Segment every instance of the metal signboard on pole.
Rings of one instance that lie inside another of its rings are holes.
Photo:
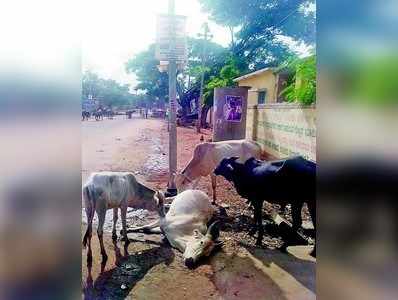
[[[175,0],[169,0],[169,10],[167,15],[159,15],[157,23],[156,51],[155,56],[160,61],[159,70],[163,71],[167,69],[169,74],[169,122],[170,126],[169,135],[169,178],[167,192],[167,196],[173,196],[177,194],[177,190],[175,184],[175,176],[177,169],[177,139],[176,116],[176,85],[177,65],[183,66],[187,60],[187,48],[185,27],[186,21],[186,17],[182,16],[177,16],[174,14],[175,8]]]
[[[170,59],[175,60],[178,65],[182,65],[186,63],[188,55],[187,52],[186,27],[186,16],[174,15],[168,14],[170,15],[158,15],[157,24],[156,48],[155,57],[159,60],[165,62],[170,61]]]

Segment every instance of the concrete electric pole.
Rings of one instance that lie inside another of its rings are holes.
[[[169,0],[168,11],[169,16],[172,21],[170,23],[169,33],[170,37],[170,51],[168,68],[169,78],[169,146],[169,178],[167,192],[167,196],[173,196],[177,194],[177,190],[175,184],[175,176],[177,169],[177,139],[176,116],[176,79],[177,65],[175,52],[176,40],[176,32],[175,23],[173,19],[175,12],[175,0]]]
[[[204,32],[203,34],[198,34],[199,37],[203,37],[203,45],[201,58],[202,68],[201,77],[200,90],[200,94],[198,104],[198,114],[197,129],[197,133],[200,133],[201,127],[201,121],[202,107],[204,102],[203,97],[204,82],[205,68],[205,64],[206,46],[208,39],[212,39],[212,36],[209,29],[207,21],[203,26]]]

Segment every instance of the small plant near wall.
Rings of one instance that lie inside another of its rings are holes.
[[[280,70],[284,69],[289,71],[292,75],[288,78],[287,82],[287,86],[281,91],[280,95],[284,96],[287,102],[297,102],[306,105],[312,104],[316,102],[316,55],[312,55],[305,58],[294,58],[290,59],[283,64],[279,69]]]

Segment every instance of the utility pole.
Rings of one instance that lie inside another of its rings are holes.
[[[175,0],[169,0],[168,7],[168,13],[171,20],[170,25],[170,52],[168,69],[169,75],[169,143],[169,178],[167,192],[167,196],[174,196],[178,193],[175,185],[175,176],[177,169],[177,139],[176,116],[176,71],[177,73],[176,52],[176,31],[174,18],[175,12]]]
[[[200,95],[198,103],[198,114],[197,129],[197,133],[201,133],[201,123],[202,107],[204,102],[203,99],[204,80],[205,70],[205,64],[206,44],[208,40],[208,39],[212,38],[207,22],[205,22],[203,26],[204,32],[204,34],[198,34],[199,37],[203,37],[203,43],[201,59],[202,65],[201,79],[200,88]]]

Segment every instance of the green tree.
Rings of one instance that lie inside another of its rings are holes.
[[[91,95],[95,98],[99,98],[98,97],[101,92],[101,83],[100,79],[97,74],[94,73],[90,71],[86,71],[83,73],[82,80],[82,99],[87,99],[89,95]]]
[[[205,84],[213,76],[217,75],[223,66],[229,54],[227,49],[217,44],[210,41],[206,41],[206,65],[211,67],[202,68],[202,61],[201,61],[203,45],[204,41],[200,39],[188,38],[188,63],[185,70],[180,70],[177,74],[177,91],[178,95],[177,100],[182,106],[190,104],[180,102],[186,91],[191,87],[199,84],[201,72],[205,70]],[[126,71],[136,76],[138,83],[136,89],[144,92],[146,101],[141,103],[153,104],[157,101],[163,101],[168,102],[168,76],[167,72],[160,72],[158,69],[159,62],[155,57],[155,45],[153,44],[146,50],[141,52],[136,55],[126,63]]]
[[[215,88],[231,86],[235,86],[237,84],[232,80],[237,77],[240,73],[235,61],[232,57],[229,57],[226,62],[226,63],[217,74],[209,77],[204,87],[204,101],[202,110],[201,121],[202,126],[204,126],[206,121],[206,117],[209,110],[213,105],[214,91]]]
[[[312,55],[303,59],[297,58],[292,58],[286,61],[278,70],[287,70],[291,75],[288,79],[286,88],[280,93],[285,97],[288,102],[298,102],[307,105],[311,104],[316,102],[316,55]]]
[[[211,76],[210,81],[206,84],[205,93],[205,104],[212,106],[213,96],[213,92],[214,88],[232,86],[237,85],[232,80],[237,77],[240,73],[233,58],[230,58],[227,63],[227,64],[223,66],[217,76]]]
[[[123,85],[111,79],[105,79],[101,78],[96,74],[90,71],[85,71],[82,78],[82,100],[86,100],[90,94],[95,98],[101,100],[102,104],[112,107],[113,106],[133,104],[134,97],[129,91],[129,85]]]
[[[292,38],[297,41],[301,41],[311,45],[315,44],[315,15],[313,11],[309,9],[310,5],[314,5],[314,0],[278,0],[280,1],[269,0],[200,0],[203,8],[206,12],[209,12],[213,20],[219,24],[230,28],[232,36],[236,38],[233,41],[231,49],[235,56],[246,62],[247,68],[256,69],[266,66],[276,66],[292,54],[288,46],[280,40],[280,36],[287,36]]]
[[[147,99],[151,104],[158,103],[163,103],[168,101],[168,78],[167,73],[163,73],[158,70],[159,61],[155,57],[155,45],[151,44],[148,49],[139,53],[132,58],[128,60],[125,67],[128,73],[134,73],[137,79],[138,83],[135,90],[141,90],[148,96]]]
[[[202,39],[188,38],[188,63],[186,71],[191,78],[190,83],[193,84],[198,84],[200,81],[201,72],[205,72],[205,81],[211,77],[217,75],[225,63],[230,54],[228,50],[220,45],[211,41],[205,41]],[[202,67],[202,54],[204,46],[206,50],[205,53],[205,68]]]

